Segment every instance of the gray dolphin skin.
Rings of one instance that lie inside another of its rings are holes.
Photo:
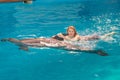
[[[29,47],[45,47],[56,48],[63,49],[69,51],[82,52],[90,53],[97,54],[101,56],[109,56],[107,55],[109,54],[104,51],[100,49],[96,50],[79,50],[81,49],[77,50],[69,49],[65,47],[61,46],[56,46],[58,47],[54,46],[56,47],[52,46],[48,46],[44,45],[39,42],[26,43],[20,42],[22,41],[14,38],[4,38],[0,40],[1,42],[5,42],[8,41],[15,44],[15,45],[19,46],[19,49],[27,51],[29,50]]]
[[[36,0],[0,0],[1,3],[12,2],[21,2],[25,3],[30,4],[34,1]]]

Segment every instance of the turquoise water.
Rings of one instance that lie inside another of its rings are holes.
[[[40,1],[36,1],[32,4],[31,5],[27,4],[17,3],[6,3],[8,4],[1,3],[0,6],[0,38],[6,38],[11,37],[20,39],[27,38],[34,38],[43,36],[44,37],[50,37],[60,32],[65,32],[67,27],[70,25],[74,25],[80,35],[86,35],[97,34],[101,35],[112,31],[119,33],[117,34],[105,41],[99,41],[96,46],[97,48],[102,49],[108,53],[110,55],[105,57],[94,54],[82,52],[76,52],[50,48],[30,48],[30,51],[26,52],[18,49],[18,46],[8,42],[2,43],[4,42],[0,42],[0,80],[120,80],[119,73],[120,75],[120,19],[120,1],[118,0],[106,0],[102,1],[98,0],[91,1],[83,0],[79,2],[72,1],[70,2],[66,0],[65,1],[67,2],[60,1],[60,3],[56,2],[50,2],[49,1],[45,3],[43,3]],[[78,1],[80,0],[75,0]]]

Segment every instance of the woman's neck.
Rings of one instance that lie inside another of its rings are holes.
[[[71,39],[75,37],[73,36],[69,36],[69,35],[67,36]]]

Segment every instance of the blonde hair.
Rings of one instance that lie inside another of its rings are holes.
[[[74,33],[74,38],[77,34],[76,30],[74,26],[69,26],[67,29],[67,34],[69,29],[70,29],[74,30],[75,34]]]

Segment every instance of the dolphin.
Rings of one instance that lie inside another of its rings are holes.
[[[18,47],[19,45],[19,49],[27,51],[29,50],[28,47],[44,47],[57,48],[63,49],[69,51],[82,52],[92,53],[97,54],[101,56],[109,56],[107,55],[109,54],[104,51],[100,49],[96,50],[79,50],[81,49],[78,50],[74,49],[76,50],[72,49],[69,49],[63,46],[56,46],[58,47],[54,46],[48,46],[37,42],[33,43],[24,43],[17,39],[11,38],[4,38],[0,40],[1,42],[5,42],[8,41],[17,45]]]

